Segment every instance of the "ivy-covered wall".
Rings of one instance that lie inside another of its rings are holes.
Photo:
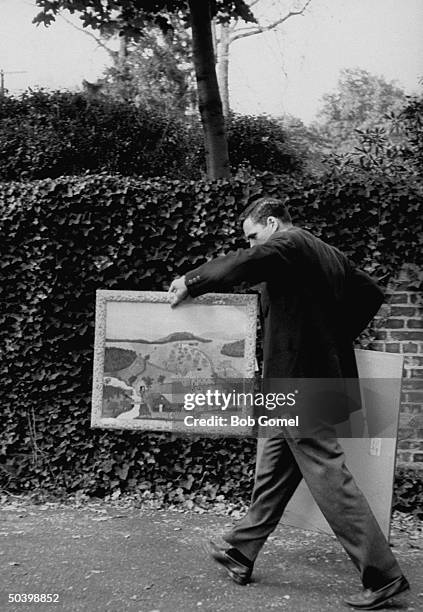
[[[0,326],[2,401],[0,420],[0,479],[7,490],[27,490],[40,486],[56,492],[82,490],[90,494],[103,495],[112,491],[137,489],[172,501],[214,499],[220,494],[231,500],[248,499],[254,467],[254,443],[250,440],[187,438],[164,434],[101,431],[90,429],[90,414],[95,292],[97,288],[165,290],[173,278],[209,258],[242,244],[236,216],[251,195],[276,194],[286,198],[295,221],[342,250],[386,284],[404,262],[417,263],[421,252],[421,183],[378,176],[362,178],[333,173],[318,179],[289,179],[266,173],[254,176],[240,175],[230,181],[209,182],[155,179],[136,179],[102,174],[17,183],[0,183],[0,274]]]

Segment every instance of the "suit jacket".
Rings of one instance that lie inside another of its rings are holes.
[[[371,320],[383,301],[383,293],[367,274],[355,268],[342,252],[317,238],[307,231],[294,226],[286,230],[277,232],[265,243],[250,248],[234,251],[225,256],[214,259],[187,273],[185,277],[189,294],[193,297],[209,292],[227,290],[242,282],[254,284],[261,283],[261,307],[264,323],[263,378],[354,378],[358,376],[352,341]]]

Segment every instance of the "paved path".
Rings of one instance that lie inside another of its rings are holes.
[[[119,508],[105,504],[76,508],[46,504],[42,506],[4,507],[0,512],[0,557],[1,583],[0,612],[36,611],[95,612],[259,612],[269,610],[304,612],[340,612],[345,609],[341,602],[344,594],[356,591],[360,586],[356,572],[335,539],[330,536],[280,526],[266,546],[256,565],[255,582],[245,587],[236,585],[204,555],[202,544],[205,538],[221,533],[232,520],[215,515]],[[399,605],[391,606],[389,610],[423,611],[423,550],[403,532],[398,532],[394,539],[394,549],[413,586],[411,594],[398,597]],[[59,603],[7,603],[8,593],[58,593]]]

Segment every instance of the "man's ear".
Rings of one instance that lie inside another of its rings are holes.
[[[269,227],[271,227],[273,229],[277,227],[278,226],[278,222],[277,218],[273,216],[268,216],[270,217],[267,217],[266,225]]]

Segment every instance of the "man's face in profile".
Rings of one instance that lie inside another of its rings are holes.
[[[265,243],[277,229],[277,220],[273,217],[268,217],[265,225],[260,222],[255,222],[248,216],[243,223],[243,228],[244,234],[251,247]]]

